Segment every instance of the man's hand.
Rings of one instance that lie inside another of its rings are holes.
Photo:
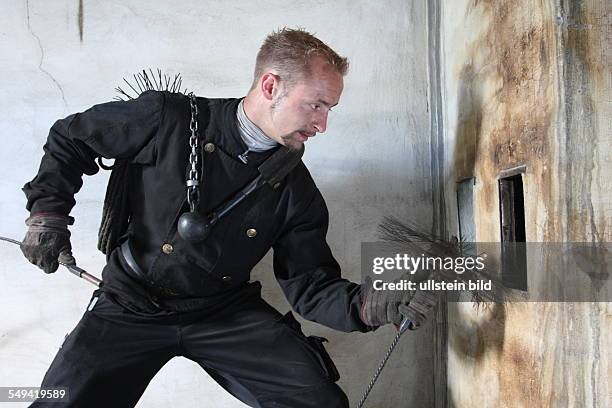
[[[24,255],[29,261],[37,266],[46,273],[53,273],[59,268],[59,261],[68,264],[76,264],[75,260],[71,252],[70,233],[67,227],[73,223],[72,217],[51,213],[37,213],[32,215],[26,220],[26,224],[29,228],[20,247]]]
[[[430,312],[436,304],[439,296],[435,293],[428,290],[418,290],[408,304],[400,304],[398,307],[399,313],[410,321],[412,323],[409,327],[410,330],[415,330],[425,322]]]
[[[402,290],[374,290],[371,280],[368,276],[366,282],[362,284],[362,292],[361,296],[362,304],[360,317],[365,324],[375,327],[390,323],[399,326],[405,316],[412,323],[409,329],[416,329],[427,319],[429,312],[437,302],[438,295],[432,292],[420,290],[416,291]]]

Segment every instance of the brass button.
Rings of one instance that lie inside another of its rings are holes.
[[[206,143],[204,147],[204,149],[207,153],[211,153],[215,151],[216,146],[212,143]]]
[[[223,282],[226,283],[230,283],[232,281],[232,277],[230,276],[223,276],[222,279]]]
[[[166,254],[171,254],[173,251],[173,247],[172,245],[168,243],[164,243],[162,246],[162,252],[164,252]]]
[[[256,229],[252,228],[251,228],[246,231],[246,235],[250,238],[256,237],[257,233]]]

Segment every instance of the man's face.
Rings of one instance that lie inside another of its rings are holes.
[[[343,76],[322,60],[317,59],[312,62],[312,77],[300,81],[287,90],[282,86],[272,102],[272,107],[270,112],[271,132],[270,136],[282,144],[293,150],[300,149],[304,142],[318,133],[322,133],[326,131],[328,115],[332,107],[338,104],[343,88]]]

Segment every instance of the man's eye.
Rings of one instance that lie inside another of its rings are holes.
[[[314,110],[320,110],[321,106],[317,104],[312,104],[311,107]]]

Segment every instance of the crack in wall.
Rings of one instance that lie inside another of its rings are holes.
[[[39,36],[33,32],[30,22],[30,11],[29,0],[26,0],[26,8],[27,26],[30,33],[36,40],[38,44],[41,53],[38,68],[42,72],[51,79],[51,80],[56,86],[59,89],[63,103],[66,108],[68,107],[67,103],[63,89],[59,83],[50,72],[49,72],[42,67],[45,55],[44,49],[41,41]]]

